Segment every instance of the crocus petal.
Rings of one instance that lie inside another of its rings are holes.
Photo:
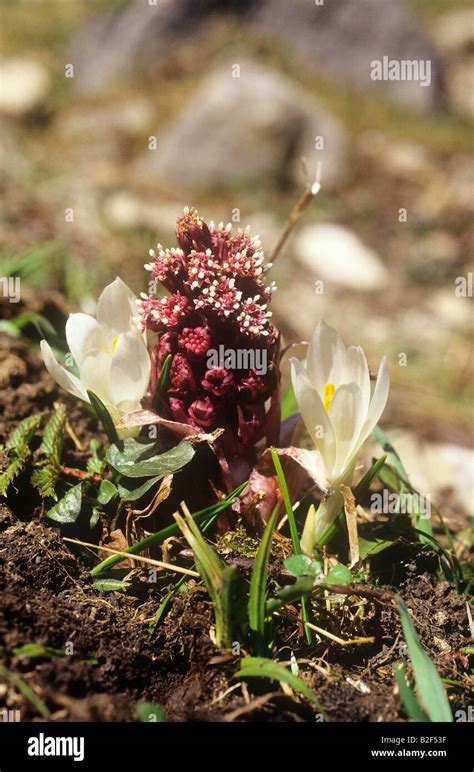
[[[345,361],[341,377],[341,384],[355,382],[361,391],[362,397],[362,404],[361,411],[367,416],[370,400],[370,378],[368,364],[364,352],[360,346],[352,346],[347,349]]]
[[[327,477],[332,469],[335,459],[335,446],[334,435],[330,420],[319,395],[311,383],[299,360],[290,358],[292,383],[299,409],[308,432],[322,456]]]
[[[83,313],[75,313],[69,315],[65,329],[67,342],[70,350],[79,369],[80,369],[83,359],[90,350],[96,348],[100,350],[106,348],[111,345],[112,341],[110,334],[91,316]]]
[[[132,331],[119,336],[111,364],[111,390],[114,404],[119,405],[123,402],[129,407],[131,402],[138,406],[148,386],[151,366],[150,358],[142,337],[138,332]]]
[[[368,412],[367,418],[362,428],[358,442],[359,446],[365,441],[372,431],[383,413],[388,397],[390,382],[386,355],[381,360],[379,367],[374,391]]]
[[[58,363],[49,344],[44,339],[40,343],[41,353],[46,367],[51,376],[61,387],[74,396],[89,403],[89,399],[85,390],[80,381],[76,376],[69,372]]]
[[[111,354],[99,349],[93,349],[86,354],[82,361],[80,369],[80,376],[81,382],[86,389],[93,392],[106,404],[113,403],[111,384],[111,366],[112,358]]]
[[[331,403],[328,413],[336,440],[336,457],[331,476],[327,476],[332,482],[342,474],[350,463],[353,455],[358,449],[354,447],[358,438],[366,416],[362,411],[362,393],[356,383],[348,383],[341,386],[337,389]]]
[[[108,327],[116,335],[123,333],[128,332],[133,325],[132,319],[137,313],[136,298],[134,294],[126,284],[118,277],[114,281],[105,287],[98,300],[96,314],[97,319],[100,324]]]
[[[346,354],[344,343],[335,329],[328,325],[322,319],[318,324],[311,340],[307,354],[307,366],[309,378],[321,396],[324,392],[326,383],[333,383],[336,387],[339,385]]]

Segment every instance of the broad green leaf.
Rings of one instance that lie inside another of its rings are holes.
[[[147,480],[140,486],[132,488],[127,487],[122,484],[118,483],[118,492],[121,498],[125,501],[135,501],[139,499],[155,485],[162,480],[163,476],[159,475],[160,476],[153,477]]]
[[[102,480],[98,493],[97,500],[100,504],[105,505],[109,503],[112,499],[119,495],[119,492],[116,486],[111,481],[107,480]]]
[[[453,722],[450,705],[440,677],[433,663],[421,645],[407,610],[401,598],[397,597],[397,604],[400,615],[402,627],[410,658],[412,664],[417,693],[424,710],[432,722]]]
[[[346,585],[351,583],[353,579],[351,572],[347,567],[341,564],[339,564],[330,568],[325,578],[325,583],[328,584],[342,585]]]
[[[191,443],[183,439],[179,444],[171,449],[153,457],[143,460],[133,460],[123,454],[115,444],[110,446],[107,453],[107,459],[112,467],[125,476],[133,478],[148,477],[162,477],[167,474],[174,473],[182,468],[191,461],[195,453],[194,449]]]
[[[320,561],[314,561],[307,555],[299,554],[301,555],[294,555],[284,560],[284,565],[291,574],[296,577],[305,576],[313,576],[315,577],[320,575],[322,571],[322,567]]]
[[[328,720],[326,714],[314,692],[298,677],[280,663],[263,657],[246,657],[241,660],[241,666],[235,677],[245,678],[252,677],[261,677],[287,684],[293,689],[315,705],[324,718]]]
[[[83,484],[82,482],[69,489],[65,496],[47,512],[47,517],[62,524],[68,524],[76,522],[81,512],[82,498],[82,488]]]

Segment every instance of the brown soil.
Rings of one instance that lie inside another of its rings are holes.
[[[148,621],[158,608],[162,596],[142,579],[134,595],[95,590],[82,557],[74,555],[62,540],[57,530],[42,523],[39,501],[25,481],[17,480],[18,492],[0,507],[0,648],[10,680],[0,682],[0,705],[21,711],[22,721],[42,720],[37,710],[10,678],[18,677],[43,700],[53,719],[67,721],[136,721],[136,702],[145,699],[162,705],[169,721],[316,721],[315,710],[305,700],[283,693],[280,687],[259,679],[242,686],[233,677],[238,670],[239,658],[220,654],[211,642],[212,608],[205,589],[193,583],[175,597],[168,612],[150,639]],[[281,617],[276,632],[279,660],[288,661],[293,652],[301,664],[300,675],[315,690],[331,721],[405,721],[393,688],[393,664],[401,659],[399,616],[390,602],[354,594],[345,598],[336,611],[327,612],[323,599],[315,609],[318,626],[345,639],[361,636],[374,636],[374,643],[342,647],[323,636],[309,648],[299,636],[295,610],[289,606]],[[456,681],[466,681],[468,662],[459,650],[468,644],[468,624],[465,599],[446,583],[439,583],[432,571],[436,563],[428,554],[404,568],[400,589],[423,643],[443,676]],[[51,406],[60,395],[35,354],[26,351],[24,344],[3,334],[0,338],[1,374],[6,373],[0,416],[0,442],[27,415]],[[84,443],[97,434],[95,419],[73,401],[66,400],[74,431]],[[33,643],[71,652],[62,656],[27,657],[15,655],[12,649]],[[71,440],[66,439],[67,462],[79,467],[85,462]],[[453,685],[449,690],[454,709],[461,706],[466,693]],[[271,576],[278,574],[277,564],[271,568]]]

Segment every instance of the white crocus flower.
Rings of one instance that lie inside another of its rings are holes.
[[[79,371],[78,378],[58,363],[49,344],[43,339],[40,344],[44,362],[51,376],[62,388],[82,400],[90,402],[87,391],[92,391],[103,401],[115,424],[126,413],[140,409],[142,399],[148,386],[151,364],[144,337],[136,325],[136,299],[133,293],[118,276],[112,283],[105,287],[98,300],[95,318],[83,313],[70,313],[65,329],[68,346]]]
[[[352,346],[346,349],[339,333],[321,320],[313,335],[307,354],[306,370],[297,359],[291,359],[292,381],[296,398],[304,423],[322,458],[326,475],[331,491],[316,512],[312,511],[305,524],[301,543],[304,551],[311,555],[315,545],[335,519],[344,504],[340,488],[341,484],[349,485],[352,480],[357,455],[361,447],[376,425],[385,407],[389,389],[389,379],[386,356],[381,361],[372,398],[368,365],[362,347]]]

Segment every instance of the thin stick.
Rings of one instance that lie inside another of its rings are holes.
[[[291,232],[297,223],[301,218],[308,205],[317,194],[321,188],[320,182],[321,168],[321,162],[318,162],[316,176],[315,180],[308,184],[291,211],[274,247],[270,253],[269,262],[273,263],[287,240]]]
[[[355,645],[359,645],[369,643],[373,643],[375,639],[374,637],[360,637],[348,640],[345,640],[309,622],[306,622],[305,625],[313,630],[335,642],[342,646]]]
[[[103,546],[86,542],[79,540],[66,537],[62,537],[64,541],[73,543],[84,546],[102,550],[109,553],[122,556],[125,558],[155,566],[194,577],[199,578],[200,575],[195,571],[171,564],[145,557],[132,554],[132,553],[116,550]]]

